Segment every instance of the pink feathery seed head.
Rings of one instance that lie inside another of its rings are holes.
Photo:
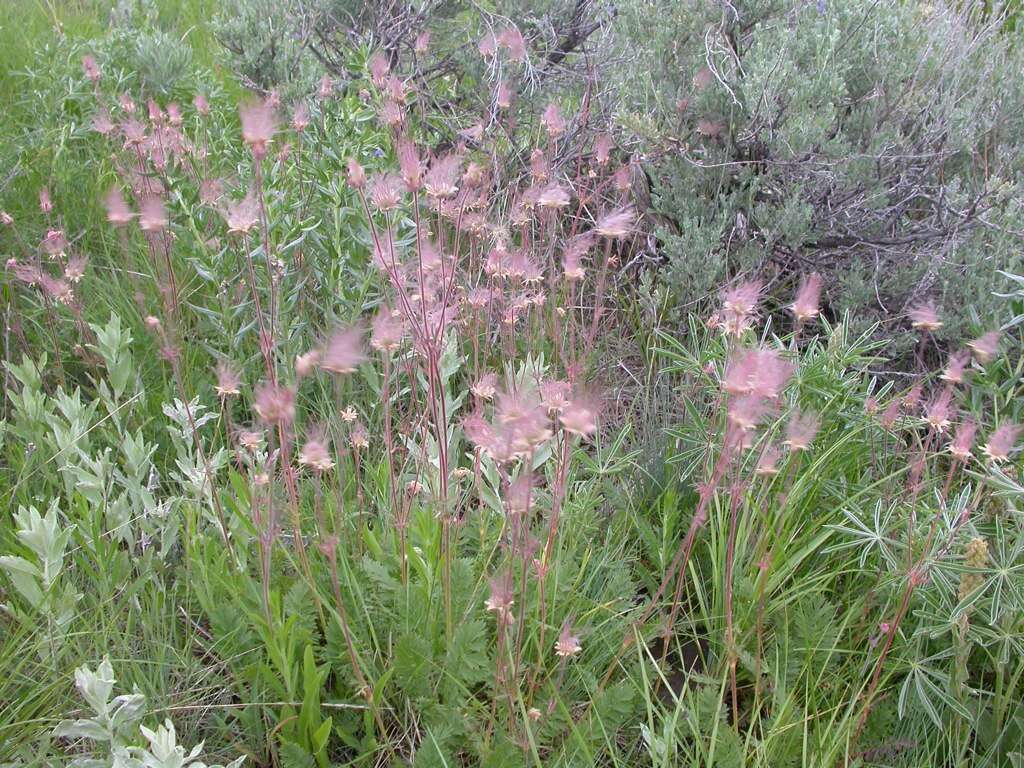
[[[251,231],[259,222],[259,204],[255,192],[251,190],[241,200],[229,202],[223,214],[230,234],[245,234]]]
[[[503,79],[497,84],[495,92],[495,103],[498,109],[502,110],[506,110],[510,108],[513,100],[514,94],[513,90],[508,81]]]
[[[699,92],[704,90],[714,82],[714,76],[710,69],[706,67],[701,67],[694,75],[692,79],[693,87],[695,91]]]
[[[629,164],[623,164],[617,168],[613,175],[613,184],[616,190],[621,193],[628,192],[632,186],[632,172]]]
[[[557,138],[565,132],[567,125],[566,121],[562,115],[559,106],[555,103],[550,103],[542,114],[541,121],[550,138]]]
[[[29,286],[35,286],[41,284],[43,273],[39,268],[31,264],[21,263],[12,259],[7,261],[7,268],[11,270],[15,278]]]
[[[64,270],[64,277],[70,284],[74,285],[78,283],[84,276],[88,260],[86,256],[81,254],[77,254],[70,257],[67,261]]]
[[[787,424],[784,444],[793,451],[799,451],[806,450],[813,441],[819,429],[820,421],[816,414],[808,411],[794,413]]]
[[[771,444],[761,454],[754,472],[760,476],[772,476],[778,473],[777,465],[781,454],[779,447]]]
[[[911,387],[903,399],[903,403],[907,411],[915,411],[921,402],[923,393],[923,386],[920,382],[916,382]]]
[[[200,184],[199,189],[199,197],[201,202],[206,205],[213,205],[219,202],[224,195],[224,183],[221,179],[213,178],[204,179]]]
[[[610,160],[611,153],[614,147],[614,143],[610,133],[602,132],[594,139],[594,153],[596,162],[602,166],[607,165]]]
[[[419,247],[419,263],[425,273],[429,275],[440,269],[443,263],[443,257],[441,251],[430,237],[425,237],[420,240]]]
[[[404,323],[400,315],[387,306],[382,306],[375,315],[372,325],[370,345],[375,351],[390,353],[399,349],[403,342],[405,334]]]
[[[163,201],[157,195],[145,195],[139,203],[139,226],[144,232],[151,233],[162,231],[168,227],[168,216]]]
[[[67,305],[71,304],[74,298],[73,291],[70,283],[66,280],[62,278],[55,278],[42,271],[39,278],[39,283],[42,289],[50,298],[59,303]]]
[[[537,182],[543,182],[547,181],[550,175],[550,164],[543,150],[536,148],[530,153],[530,174],[533,180]]]
[[[176,102],[170,102],[166,108],[168,123],[172,126],[180,126],[183,122],[184,118],[180,107]]]
[[[559,423],[566,432],[586,438],[594,434],[597,430],[598,414],[598,402],[596,397],[589,393],[577,392],[561,409],[559,416]]]
[[[325,100],[331,97],[334,92],[334,83],[331,77],[325,74],[322,77],[319,82],[319,86],[317,95],[320,100]]]
[[[1019,436],[1024,430],[1024,426],[1015,424],[1002,424],[990,436],[987,442],[981,449],[992,462],[1005,462],[1015,450]]]
[[[570,405],[569,397],[572,392],[572,386],[567,380],[551,379],[545,379],[540,384],[539,389],[542,404],[555,415],[564,408]]]
[[[555,210],[563,208],[569,205],[570,201],[570,195],[567,189],[559,183],[552,183],[541,192],[536,203],[541,207],[551,210]]]
[[[722,313],[741,317],[750,317],[756,314],[763,290],[763,284],[758,280],[740,282],[736,285],[722,290],[720,294],[722,302]]]
[[[959,425],[949,446],[949,451],[954,457],[960,461],[966,461],[970,458],[977,430],[977,425],[972,419],[968,418]]]
[[[366,427],[360,421],[355,421],[349,431],[349,443],[352,448],[358,451],[369,447],[370,441],[370,436]]]
[[[68,246],[68,242],[62,230],[56,229],[49,229],[40,244],[40,248],[43,252],[52,257],[64,253]]]
[[[216,367],[216,381],[214,389],[218,396],[223,397],[240,395],[241,378],[234,366],[229,361],[219,361]]]
[[[121,93],[118,98],[118,103],[121,110],[128,115],[133,115],[136,110],[136,105],[128,93]]]
[[[822,282],[821,277],[816,273],[812,273],[803,278],[793,303],[790,308],[797,322],[802,323],[818,317]]]
[[[429,49],[431,38],[431,34],[429,30],[424,30],[418,34],[414,41],[414,52],[418,55],[423,55],[427,53]]]
[[[321,365],[323,369],[336,374],[346,374],[355,372],[358,366],[367,359],[363,350],[362,341],[363,331],[358,328],[342,328],[333,332],[328,339],[322,352]]]
[[[367,179],[366,173],[364,169],[354,157],[349,157],[347,161],[347,169],[346,178],[348,185],[355,189],[361,189],[365,187]]]
[[[478,122],[466,128],[459,130],[459,136],[471,142],[476,144],[480,143],[486,130],[481,122]]]
[[[472,161],[467,164],[465,171],[462,175],[462,183],[469,188],[477,188],[482,186],[489,177],[487,168],[479,162]],[[475,197],[483,208],[487,203],[486,190],[480,190]]]
[[[193,105],[197,113],[201,116],[205,116],[209,114],[210,110],[210,105],[205,95],[197,92],[193,98]]]
[[[408,192],[413,193],[421,188],[423,175],[420,157],[414,142],[406,136],[401,136],[398,141],[396,150],[402,179]]]
[[[482,401],[489,401],[493,399],[496,393],[497,387],[497,376],[494,372],[489,372],[484,374],[473,383],[470,388],[471,393],[477,398]]]
[[[384,92],[387,99],[399,105],[405,105],[412,89],[408,81],[393,75],[386,79],[384,87]]]
[[[236,438],[240,446],[247,451],[253,453],[259,450],[263,444],[264,436],[262,432],[257,430],[253,430],[239,429],[236,434]]]
[[[295,415],[295,392],[293,388],[273,384],[269,382],[264,382],[254,392],[253,407],[260,420],[266,424],[286,426],[293,422]]]
[[[97,83],[101,77],[101,72],[96,59],[92,54],[87,54],[82,57],[82,67],[84,72],[88,79],[94,83]]]
[[[318,473],[331,470],[335,465],[331,455],[328,442],[321,428],[313,428],[300,449],[298,457],[298,463]]]
[[[996,330],[988,332],[968,343],[969,348],[980,363],[986,364],[996,357],[999,353],[1000,332]]]
[[[498,42],[496,36],[491,32],[487,32],[479,41],[477,45],[478,51],[481,56],[486,59],[492,58],[496,55],[498,47]]]
[[[485,419],[480,411],[477,410],[463,418],[462,423],[462,429],[468,440],[480,449],[484,451],[488,451],[494,440],[494,433],[493,428],[489,422]]]
[[[951,404],[952,398],[952,390],[951,386],[945,386],[925,408],[924,419],[936,432],[942,433],[949,427],[952,410]]]
[[[398,175],[388,173],[374,174],[369,186],[369,201],[379,211],[389,211],[398,207],[402,200],[403,181]]]
[[[147,111],[149,120],[154,124],[158,124],[164,121],[164,114],[160,107],[154,99],[151,98],[147,100]]]
[[[884,429],[891,429],[895,424],[899,417],[901,409],[901,404],[899,398],[893,398],[889,403],[880,416],[880,423]]]
[[[558,638],[555,643],[555,654],[563,659],[570,658],[580,653],[582,649],[579,636],[571,632],[569,622],[567,619],[563,624],[561,631]]]
[[[464,291],[463,296],[463,301],[466,306],[477,312],[484,309],[488,304],[492,302],[492,292],[485,287],[479,286]]]
[[[404,114],[402,108],[399,103],[392,100],[386,100],[379,110],[379,118],[384,125],[394,129],[402,125],[404,118]]]
[[[966,367],[970,361],[970,350],[961,350],[950,355],[945,368],[939,378],[952,384],[962,384],[965,376]]]
[[[99,107],[92,119],[92,128],[98,133],[105,136],[110,135],[115,129],[115,125],[111,118],[109,113],[106,108]]]
[[[53,210],[53,205],[48,187],[41,187],[38,194],[39,206],[42,212],[48,214]]]
[[[584,252],[569,248],[564,251],[562,261],[563,275],[566,281],[571,282],[575,282],[582,281],[585,277],[586,272],[582,262]]]
[[[266,157],[269,147],[277,128],[277,119],[274,106],[271,99],[260,101],[254,101],[240,106],[239,111],[243,141],[250,146],[254,156],[257,160]]]
[[[368,69],[372,82],[378,87],[382,87],[386,79],[390,72],[390,65],[387,58],[383,53],[378,51],[371,56],[368,62]]]
[[[764,398],[753,395],[743,395],[729,399],[727,413],[730,424],[742,431],[753,430],[768,413],[770,408],[769,404]]]
[[[524,515],[529,511],[532,498],[535,480],[528,472],[524,472],[509,483],[506,495],[506,502],[511,515]]]
[[[447,153],[433,160],[425,176],[423,186],[427,195],[435,199],[452,197],[458,192],[458,183],[461,167],[461,159],[455,153]]]
[[[939,330],[943,324],[940,319],[933,303],[929,302],[911,308],[908,313],[913,328],[928,332],[933,332]]]
[[[521,62],[525,61],[527,51],[525,39],[519,29],[514,26],[510,26],[501,31],[497,39],[498,44],[507,50],[510,58],[514,61]]]
[[[497,419],[506,429],[514,453],[525,455],[551,437],[550,423],[547,411],[533,392],[521,393],[502,393],[498,395],[496,410]]]
[[[135,147],[139,147],[146,143],[147,139],[146,134],[145,127],[138,119],[128,119],[121,123],[119,127],[124,139],[124,147],[127,149]]]
[[[300,100],[296,102],[293,108],[291,123],[293,129],[298,133],[302,133],[310,124],[310,113],[305,101]]]
[[[294,366],[297,380],[304,379],[312,374],[320,364],[321,352],[317,349],[313,349],[296,356]]]
[[[636,218],[635,210],[631,206],[622,208],[607,214],[598,219],[594,231],[600,236],[612,239],[622,239],[633,232]]]
[[[794,365],[782,358],[776,350],[758,348],[740,351],[733,354],[727,367],[722,389],[729,394],[748,394],[767,399],[777,399],[793,374]]]

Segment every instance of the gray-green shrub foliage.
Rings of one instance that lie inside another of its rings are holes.
[[[835,314],[850,309],[863,328],[878,319],[898,321],[910,304],[933,299],[944,313],[943,333],[954,339],[970,332],[969,308],[984,318],[998,305],[991,292],[1005,286],[995,270],[1019,271],[1022,223],[1019,174],[1023,155],[1021,59],[998,8],[985,13],[942,2],[812,3],[789,0],[747,0],[725,3],[631,0],[622,7],[618,30],[636,58],[622,84],[627,124],[648,140],[648,175],[659,220],[665,283],[679,305],[702,298],[738,272],[757,270],[791,286],[793,274],[816,269],[826,276],[828,302]]]

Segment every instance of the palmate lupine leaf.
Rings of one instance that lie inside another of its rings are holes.
[[[846,538],[823,549],[826,554],[851,548],[860,548],[859,563],[862,568],[866,566],[867,561],[872,552],[876,552],[891,566],[896,564],[895,554],[892,550],[894,544],[888,533],[891,527],[891,522],[898,505],[896,502],[886,505],[880,498],[874,506],[870,523],[863,521],[855,511],[850,509],[841,510],[849,525],[831,524],[825,527],[844,534]]]

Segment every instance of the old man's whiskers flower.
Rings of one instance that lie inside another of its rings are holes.
[[[1024,428],[1024,426],[1013,424],[1003,424],[994,430],[982,450],[991,461],[997,463],[1006,461],[1015,450],[1017,441]]]
[[[243,141],[249,146],[255,158],[261,160],[267,156],[269,148],[277,129],[277,119],[273,103],[269,100],[255,101],[240,107],[239,112],[241,124]]]

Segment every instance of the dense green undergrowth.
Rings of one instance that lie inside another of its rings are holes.
[[[624,271],[643,231],[620,127],[583,119],[573,103],[501,103],[499,82],[529,73],[529,45],[509,26],[478,44],[497,97],[483,113],[438,114],[416,63],[350,48],[351,83],[324,80],[307,94],[245,94],[222,67],[204,3],[156,3],[152,14],[106,31],[91,6],[67,7],[63,36],[34,11],[6,12],[45,41],[12,44],[2,92],[19,94],[3,132],[4,377],[0,458],[0,765],[272,765],[561,766],[1020,765],[1024,745],[1024,537],[1020,467],[1022,359],[1011,299],[939,342],[943,312],[924,302],[911,306],[913,365],[891,372],[876,327],[822,310],[820,277],[804,274],[794,297],[776,302],[755,278],[723,285],[708,315],[667,323]],[[421,40],[416,60],[446,55]]]

